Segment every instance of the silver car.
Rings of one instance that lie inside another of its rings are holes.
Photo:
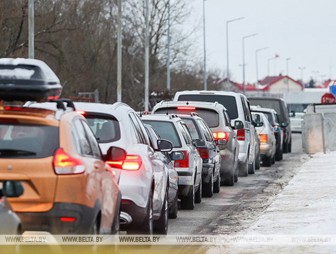
[[[255,123],[257,132],[259,136],[260,144],[260,155],[263,166],[270,166],[275,162],[276,144],[276,139],[274,133],[273,127],[272,127],[264,113],[260,112],[252,112],[252,116],[254,123]]]
[[[162,140],[152,126],[145,124],[146,129],[148,133],[152,146],[155,152],[156,157],[163,161],[165,168],[166,173],[169,180],[168,189],[168,200],[169,218],[173,218],[173,219],[177,218],[178,210],[178,174],[174,166],[174,160],[179,159],[182,154],[177,152],[165,152],[159,151],[158,147],[158,143]]]

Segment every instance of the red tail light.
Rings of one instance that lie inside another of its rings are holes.
[[[176,108],[179,110],[194,110],[197,108],[190,106],[180,106]]]
[[[213,132],[213,136],[215,140],[215,141],[220,140],[226,140],[228,143],[229,135],[229,134],[223,131],[218,131],[220,132]]]
[[[175,160],[174,162],[174,166],[177,167],[185,168],[189,168],[189,153],[186,151],[181,151],[184,155],[184,159],[182,160]]]
[[[112,167],[120,169],[134,171],[139,170],[142,164],[142,160],[140,156],[136,155],[126,155],[126,157],[124,160],[116,161],[107,161],[106,163],[110,165]]]
[[[74,217],[60,217],[60,221],[63,222],[75,222],[76,220],[76,218]]]
[[[209,150],[206,148],[197,148],[198,151],[202,159],[209,159]]]
[[[268,140],[268,135],[266,134],[259,134],[260,142],[262,144],[266,144]]]
[[[55,153],[54,155],[53,162],[53,166],[56,174],[79,174],[84,172],[85,168],[85,167],[82,161],[78,159],[71,156],[64,151],[63,148],[58,148]]]
[[[245,129],[238,129],[237,132],[237,140],[241,140],[244,141],[245,139]]]

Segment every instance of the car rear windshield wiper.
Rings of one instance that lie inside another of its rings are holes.
[[[31,151],[15,149],[0,149],[0,157],[4,157],[11,156],[9,157],[22,156],[27,156],[36,155],[36,153]]]

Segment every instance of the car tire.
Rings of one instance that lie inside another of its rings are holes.
[[[248,163],[246,160],[246,162],[240,165],[239,170],[239,174],[237,175],[244,177],[248,176],[248,170],[249,172],[248,167]]]
[[[255,174],[255,161],[253,161],[251,165],[250,163],[248,166],[248,173],[251,174]]]
[[[201,203],[202,199],[202,188],[203,188],[202,184],[202,180],[200,180],[199,188],[198,189],[195,194],[195,203]]]
[[[181,205],[182,209],[193,210],[195,206],[195,193],[194,186],[191,186],[191,189],[188,195],[189,196],[183,197],[181,199]]]
[[[226,186],[233,186],[235,181],[234,180],[235,176],[234,172],[229,172],[231,173],[226,174],[223,181],[223,185]]]
[[[288,141],[284,143],[283,146],[283,153],[288,153],[289,151],[289,146]]]
[[[288,147],[288,152],[291,153],[292,151],[292,140],[290,140]]]
[[[153,193],[150,194],[148,202],[147,207],[146,217],[141,225],[136,228],[132,228],[132,229],[126,232],[129,234],[143,234],[152,235],[153,233],[153,229],[154,225],[153,220]]]
[[[160,216],[158,220],[154,221],[154,233],[163,235],[167,235],[168,231],[168,195],[167,190],[165,196],[164,200],[160,214]]]
[[[178,197],[176,196],[172,205],[170,208],[169,213],[169,218],[171,219],[175,219],[177,218],[178,210]]]
[[[212,197],[213,195],[213,185],[214,183],[213,178],[213,174],[211,173],[210,177],[209,182],[203,182],[202,185],[203,185],[202,188],[202,196],[205,197]]]
[[[266,157],[266,155],[263,159],[263,166],[270,167],[272,164],[272,157]]]
[[[278,148],[276,151],[275,158],[276,161],[281,161],[282,159],[282,149]]]
[[[220,192],[221,178],[219,173],[217,177],[217,178],[213,185],[213,191],[214,193],[218,193]]]
[[[260,154],[259,152],[255,161],[255,169],[258,170],[260,169]]]

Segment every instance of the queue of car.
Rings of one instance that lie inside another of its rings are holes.
[[[128,105],[120,102],[112,104],[73,102],[67,99],[59,99],[61,86],[59,80],[49,67],[41,61],[32,59],[1,59],[0,64],[0,98],[7,101],[0,108],[0,182],[3,186],[0,196],[0,207],[14,212],[9,227],[0,217],[1,233],[21,233],[25,231],[46,231],[56,234],[114,234],[124,231],[128,234],[168,234],[169,219],[178,218],[178,209],[194,209],[196,203],[201,203],[203,197],[210,197],[221,191],[220,185],[231,186],[238,181],[238,177],[253,174],[260,168],[260,159],[265,167],[282,158],[284,130],[288,125],[280,123],[276,110],[250,106],[248,99],[243,94],[220,91],[182,91],[176,93],[174,100],[158,103],[149,114],[137,113]],[[10,104],[17,100],[26,102],[19,106]],[[15,186],[16,193],[9,192],[10,186]],[[291,150],[288,144],[285,151]]]

